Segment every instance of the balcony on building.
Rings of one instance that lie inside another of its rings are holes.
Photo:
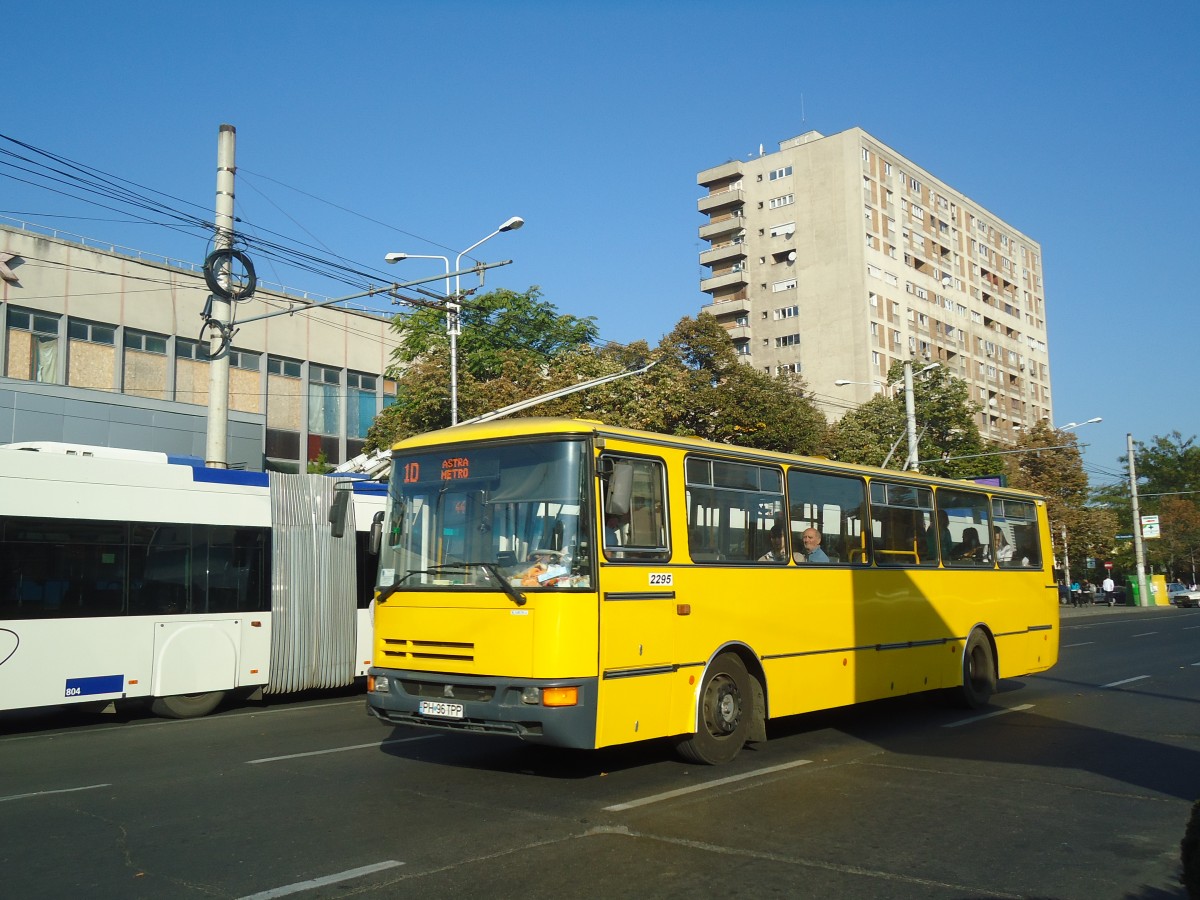
[[[745,226],[745,218],[739,214],[729,214],[711,220],[707,224],[700,226],[698,234],[701,239],[715,241],[727,235],[744,230]],[[734,212],[740,213],[740,209]]]
[[[715,244],[709,249],[700,254],[700,265],[715,266],[746,255],[746,249],[744,241],[736,235],[734,239]]]
[[[712,212],[727,207],[744,205],[745,201],[744,192],[740,189],[724,189],[706,195],[698,199],[697,204],[698,211],[703,214]]]
[[[731,340],[735,342],[749,340],[751,336],[750,325],[734,325],[725,327]]]
[[[743,163],[738,160],[732,160],[718,166],[700,172],[697,177],[697,185],[705,187],[722,183],[729,183],[737,180],[743,173]]]
[[[713,302],[701,307],[701,313],[706,313],[715,317],[720,321],[724,322],[736,317],[749,315],[751,308],[750,300],[743,292],[739,292],[732,296],[715,298]]]
[[[700,291],[711,294],[720,290],[748,284],[748,276],[739,264],[732,269],[718,273],[714,273],[711,277],[700,280]]]

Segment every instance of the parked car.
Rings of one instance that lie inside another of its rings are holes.
[[[1193,590],[1181,583],[1172,582],[1167,584],[1167,590],[1170,603],[1182,608],[1193,607],[1200,607],[1200,590]]]

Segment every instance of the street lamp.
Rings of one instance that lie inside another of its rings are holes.
[[[450,379],[451,425],[458,425],[458,392],[457,337],[461,333],[460,320],[460,280],[459,267],[464,256],[498,234],[517,230],[524,225],[524,219],[518,216],[513,216],[508,219],[497,229],[468,247],[457,255],[454,266],[455,276],[454,291],[451,295],[449,280],[451,270],[449,260],[447,256],[410,254],[400,252],[390,253],[385,256],[385,262],[394,263],[410,258],[439,259],[444,262],[446,274],[446,296],[447,334],[449,339],[451,372]]]
[[[1059,431],[1067,431],[1087,425],[1102,422],[1102,417],[1097,416],[1082,422],[1071,422],[1058,428]]]
[[[908,455],[904,465],[905,470],[919,471],[917,447],[918,442],[916,430],[915,407],[913,384],[914,373],[911,361],[907,360],[904,363],[904,373],[903,380],[905,401],[906,423],[906,428],[908,440]],[[914,375],[920,375],[938,367],[940,363],[933,362],[927,365]],[[839,379],[833,383],[838,386],[843,386],[851,384],[864,384],[868,382],[857,382],[843,379]],[[894,387],[902,382],[898,382],[887,385],[888,388]],[[882,382],[872,381],[871,384],[882,384]]]

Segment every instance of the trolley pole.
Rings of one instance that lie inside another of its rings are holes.
[[[229,355],[221,352],[223,342],[218,328],[211,334],[209,355],[218,357],[210,359],[206,448],[206,467],[228,468],[227,443],[229,393]],[[229,250],[233,245],[235,158],[236,129],[233,125],[223,124],[219,127],[214,246],[216,250]],[[231,316],[231,300],[214,294],[210,298],[212,318],[222,324],[228,324]],[[224,273],[218,273],[218,278],[229,278],[228,261]]]

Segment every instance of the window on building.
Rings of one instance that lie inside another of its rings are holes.
[[[377,380],[376,376],[357,372],[347,372],[348,393],[347,416],[347,436],[353,438],[366,438],[368,430],[376,414],[376,388]]]
[[[771,227],[770,232],[770,237],[787,236],[793,234],[795,230],[795,226],[794,222],[788,222]]]
[[[166,356],[167,348],[167,337],[125,328],[123,336],[124,349],[122,387],[123,393],[155,399],[170,399],[167,393],[167,378],[169,361]]]
[[[773,181],[793,174],[793,166],[786,166],[770,171],[769,180]]]
[[[797,280],[793,278],[772,283],[772,292],[778,292],[786,290],[795,289],[797,286]]]
[[[7,312],[6,341],[6,360],[5,375],[12,378],[43,383],[57,383],[59,317],[10,307]]]
[[[309,367],[308,418],[308,429],[312,434],[329,435],[339,435],[340,413],[340,370],[311,363]]]
[[[780,348],[798,345],[800,342],[800,334],[797,333],[780,336],[775,338],[775,347]]]
[[[67,383],[72,386],[106,390],[114,390],[115,344],[115,326],[73,318],[68,320],[69,343]]]
[[[794,194],[788,194],[770,199],[769,204],[769,209],[774,209],[793,204],[794,202]]]
[[[796,317],[798,316],[798,304],[785,307],[777,308],[773,311],[773,316],[776,321]]]

